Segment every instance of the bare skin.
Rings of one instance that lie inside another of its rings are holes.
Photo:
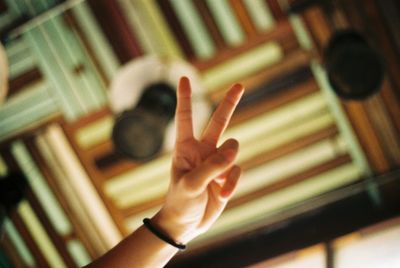
[[[227,126],[244,90],[240,84],[233,85],[215,111],[201,137],[197,140],[193,134],[193,126],[191,102],[191,90],[189,78],[182,77],[179,83],[177,92],[176,127],[177,134],[171,170],[171,182],[162,208],[151,220],[152,224],[165,233],[171,238],[179,243],[186,244],[199,235],[208,230],[221,214],[235,189],[241,172],[240,168],[234,164],[239,145],[235,139],[229,139],[217,148],[219,140]],[[152,233],[145,226],[141,227],[100,258],[87,267],[162,267],[178,252],[176,248],[161,240]]]

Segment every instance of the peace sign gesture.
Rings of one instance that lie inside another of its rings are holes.
[[[177,253],[177,248],[170,245],[170,238],[177,243],[185,244],[208,229],[220,215],[225,207],[235,188],[241,172],[240,168],[233,163],[238,151],[238,142],[232,138],[226,141],[218,148],[217,143],[226,128],[235,109],[243,93],[243,87],[237,83],[230,89],[212,116],[209,123],[200,139],[196,139],[193,135],[191,100],[191,91],[189,79],[183,76],[179,83],[177,93],[176,125],[177,133],[175,149],[173,157],[171,181],[164,205],[160,211],[152,218],[151,223],[145,218],[146,227],[142,226],[107,253],[89,265],[89,267],[162,267]],[[164,235],[161,239],[160,232]],[[166,242],[165,235],[169,238]]]
[[[177,92],[176,127],[176,142],[173,157],[171,181],[164,205],[160,212],[152,219],[156,224],[173,238],[182,243],[186,243],[198,235],[206,231],[212,225],[222,212],[225,207],[235,188],[241,172],[240,168],[233,164],[238,151],[238,142],[233,139],[226,140],[221,146],[217,147],[220,138],[226,128],[235,109],[244,91],[243,87],[239,84],[232,86],[213,114],[200,139],[196,139],[193,134],[193,120],[191,100],[191,86],[188,78],[182,77],[179,83]]]

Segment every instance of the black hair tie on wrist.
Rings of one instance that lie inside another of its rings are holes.
[[[169,244],[177,248],[182,251],[186,249],[186,245],[177,243],[165,234],[159,230],[154,226],[152,224],[149,218],[144,218],[146,219],[143,219],[144,226],[146,226],[148,230],[149,230],[156,236],[160,239]]]

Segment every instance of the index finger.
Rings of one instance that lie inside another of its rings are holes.
[[[225,130],[231,118],[233,113],[243,94],[244,89],[241,84],[234,84],[231,88],[227,93],[213,114],[208,125],[203,133],[201,140],[206,142],[214,146],[217,145],[219,139]]]
[[[186,77],[182,77],[179,82],[177,92],[177,100],[176,115],[175,119],[176,123],[176,137],[177,143],[182,142],[191,138],[193,138],[193,128],[192,117],[191,94],[191,88],[189,79]]]

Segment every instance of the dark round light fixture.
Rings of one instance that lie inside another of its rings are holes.
[[[376,93],[380,88],[384,75],[384,67],[383,60],[379,54],[372,48],[361,34],[351,29],[337,32],[332,37],[325,51],[325,63],[330,83],[333,89],[340,98],[352,100],[362,100]]]
[[[137,106],[123,112],[116,120],[113,128],[112,137],[115,147],[118,151],[131,158],[142,161],[152,159],[161,149],[163,144],[164,134],[169,123],[173,118],[175,113],[176,101],[175,90],[169,85],[161,81],[160,83],[152,84],[144,89]]]

